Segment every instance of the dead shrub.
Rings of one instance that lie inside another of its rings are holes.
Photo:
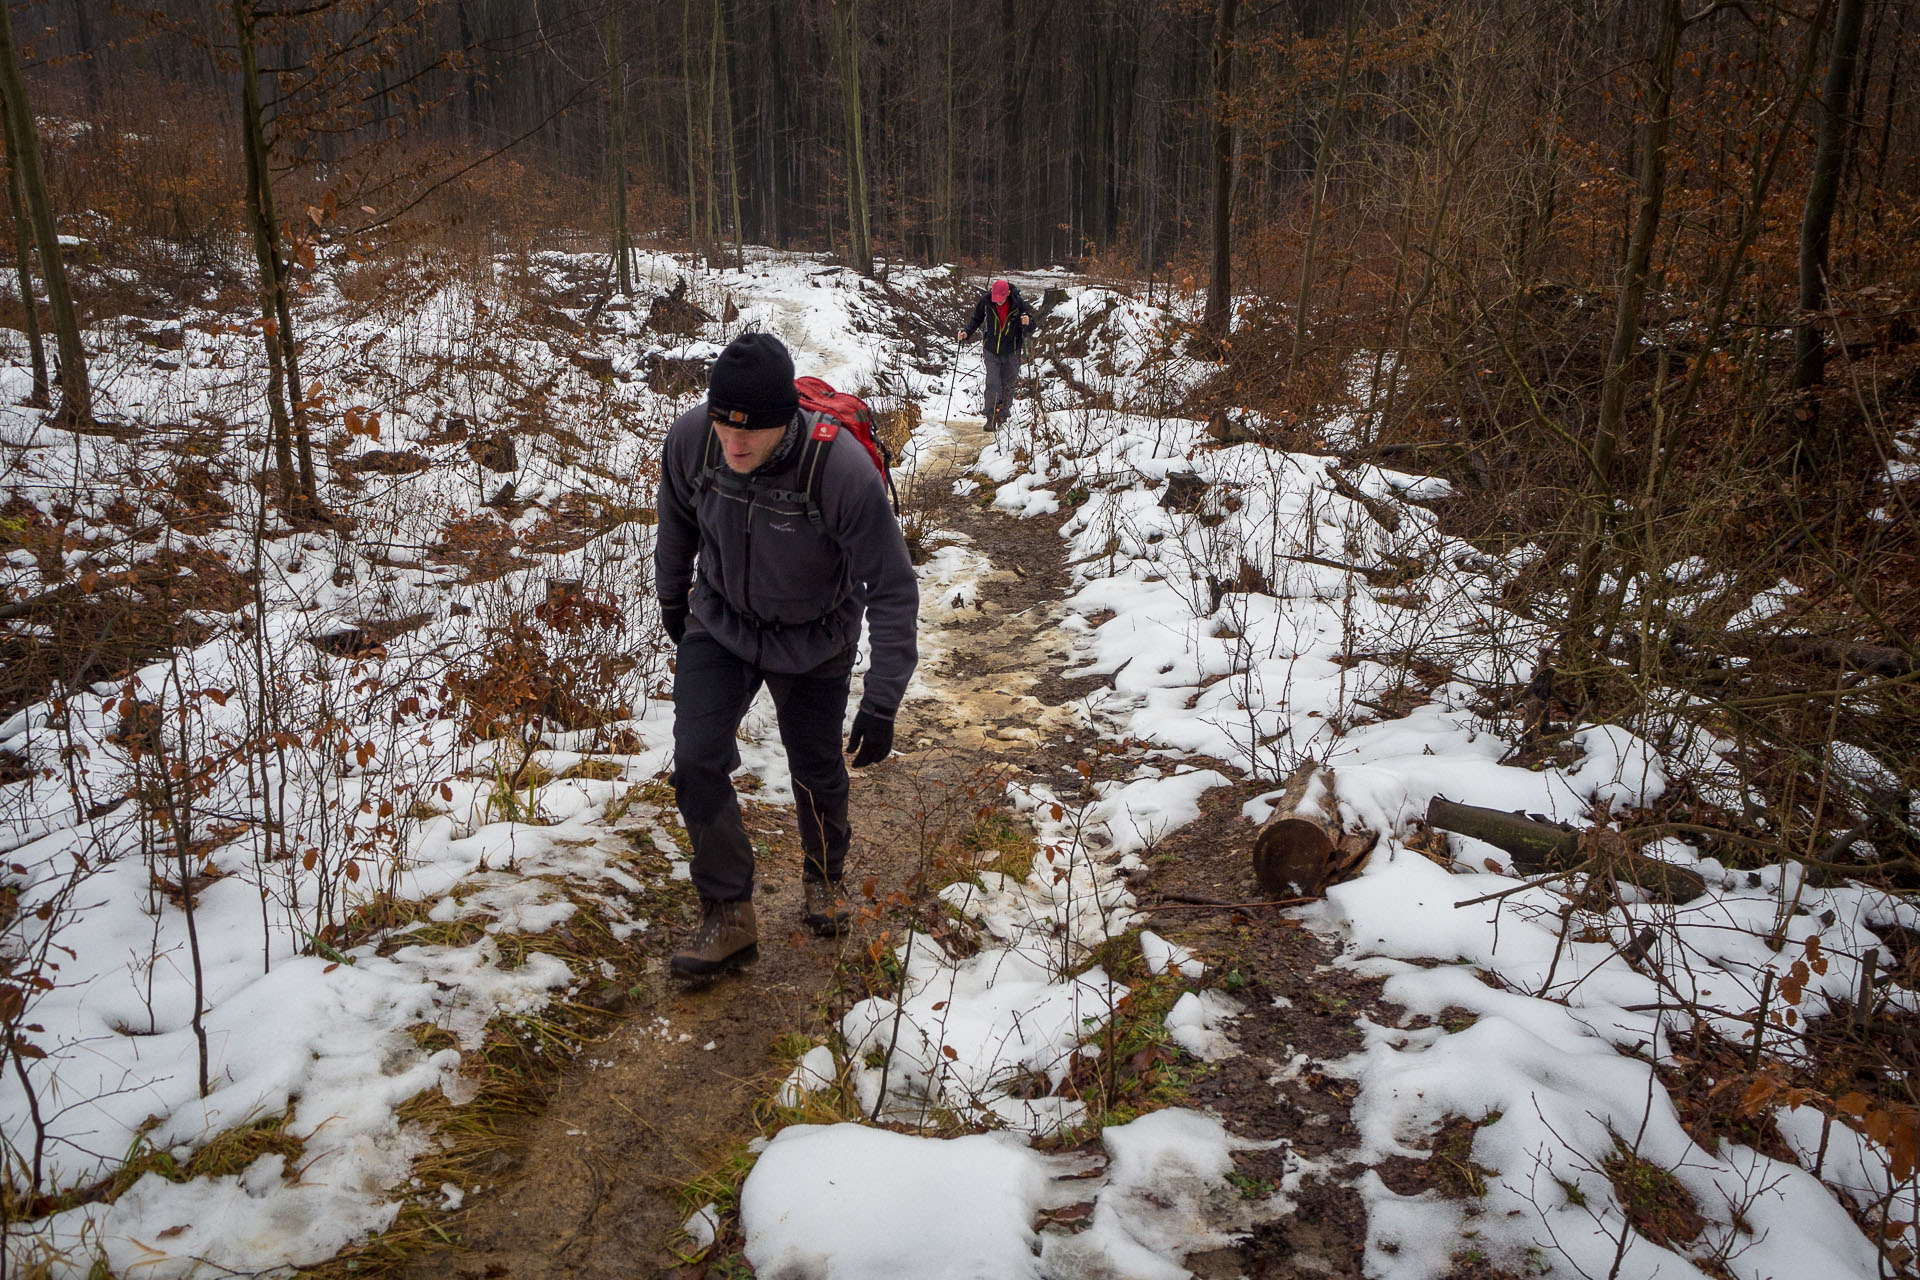
[[[124,269],[115,278],[137,278],[149,289],[176,296],[199,294],[208,283],[225,281],[248,269],[239,214],[243,179],[227,96],[187,83],[164,81],[132,68],[119,78],[114,94],[73,128],[43,131],[56,207],[90,211],[86,233],[99,259]],[[82,301],[100,310],[143,309],[138,299],[115,302],[95,288],[81,294]]]
[[[509,785],[517,787],[544,730],[574,730],[596,728],[627,717],[631,711],[624,695],[625,680],[638,666],[637,656],[624,648],[625,616],[616,597],[581,591],[576,585],[556,583],[546,599],[528,614],[515,614],[486,630],[484,643],[473,661],[450,672],[445,682],[460,704],[462,730],[474,740],[513,739],[521,748]]]

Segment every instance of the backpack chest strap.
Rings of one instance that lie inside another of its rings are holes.
[[[707,423],[701,450],[702,462],[694,480],[695,496],[713,485],[803,507],[810,522],[818,532],[826,532],[821,502],[827,456],[840,431],[840,423],[820,414],[815,418],[802,444],[797,470],[800,488],[792,489],[772,485],[736,474],[726,467],[712,422]]]

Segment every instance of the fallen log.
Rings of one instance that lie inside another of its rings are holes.
[[[1376,522],[1389,532],[1398,532],[1401,524],[1400,513],[1391,505],[1365,493],[1338,471],[1330,468],[1327,472],[1329,482],[1336,492],[1363,507]]]
[[[1607,832],[1583,832],[1566,825],[1511,812],[1461,804],[1436,796],[1430,802],[1425,819],[1428,826],[1485,841],[1510,854],[1516,867],[1526,873],[1587,870],[1636,887],[1660,902],[1677,903],[1689,901],[1706,893],[1705,880],[1695,871],[1626,849],[1617,839],[1606,841]]]
[[[1834,637],[1799,633],[1772,633],[1743,630],[1718,631],[1678,621],[1670,627],[1673,638],[1682,643],[1745,656],[1773,656],[1844,667],[1887,677],[1905,676],[1920,668],[1920,661],[1911,650],[1911,642],[1904,648]]]
[[[1830,637],[1794,634],[1764,636],[1747,633],[1728,633],[1730,638],[1752,650],[1769,650],[1786,657],[1843,666],[1883,676],[1896,677],[1913,673],[1920,664],[1912,653],[1891,647]]]
[[[1363,863],[1377,839],[1377,833],[1363,831],[1345,832],[1340,828],[1333,773],[1309,761],[1297,767],[1287,781],[1275,809],[1256,834],[1252,854],[1255,877],[1262,888],[1275,898],[1315,898],[1323,895],[1328,885],[1353,873]]]
[[[1567,825],[1529,817],[1519,813],[1461,804],[1436,796],[1430,802],[1425,818],[1428,826],[1476,838],[1500,848],[1512,856],[1517,867],[1527,872],[1570,868],[1579,862],[1579,831]]]
[[[1412,458],[1426,465],[1422,455],[1436,453],[1443,455],[1448,462],[1457,464],[1467,471],[1478,488],[1490,487],[1491,479],[1489,466],[1479,450],[1463,443],[1440,441],[1389,442],[1375,446],[1374,454],[1381,459]]]
[[[1404,583],[1406,576],[1403,570],[1388,568],[1372,568],[1343,562],[1309,553],[1281,554],[1277,558],[1294,562],[1310,564],[1360,576],[1373,587],[1390,587]]]

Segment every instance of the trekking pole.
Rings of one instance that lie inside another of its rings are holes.
[[[1037,445],[1043,420],[1042,405],[1040,399],[1040,382],[1038,374],[1038,358],[1028,361],[1029,396],[1032,408],[1033,425],[1032,432]]]
[[[961,346],[960,340],[956,340],[952,363],[949,391],[945,415],[945,420],[951,422],[951,406],[957,383],[957,377]]]
[[[1041,402],[1041,384],[1039,374],[1039,356],[1038,345],[1036,342],[1031,357],[1023,357],[1029,388],[1032,416],[1032,433],[1037,450],[1043,422],[1043,406]]]

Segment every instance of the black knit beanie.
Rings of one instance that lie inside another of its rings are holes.
[[[734,426],[755,429],[786,427],[798,410],[798,396],[794,383],[794,365],[785,345],[768,333],[750,332],[733,339],[715,360],[710,376],[708,403],[709,413]]]

